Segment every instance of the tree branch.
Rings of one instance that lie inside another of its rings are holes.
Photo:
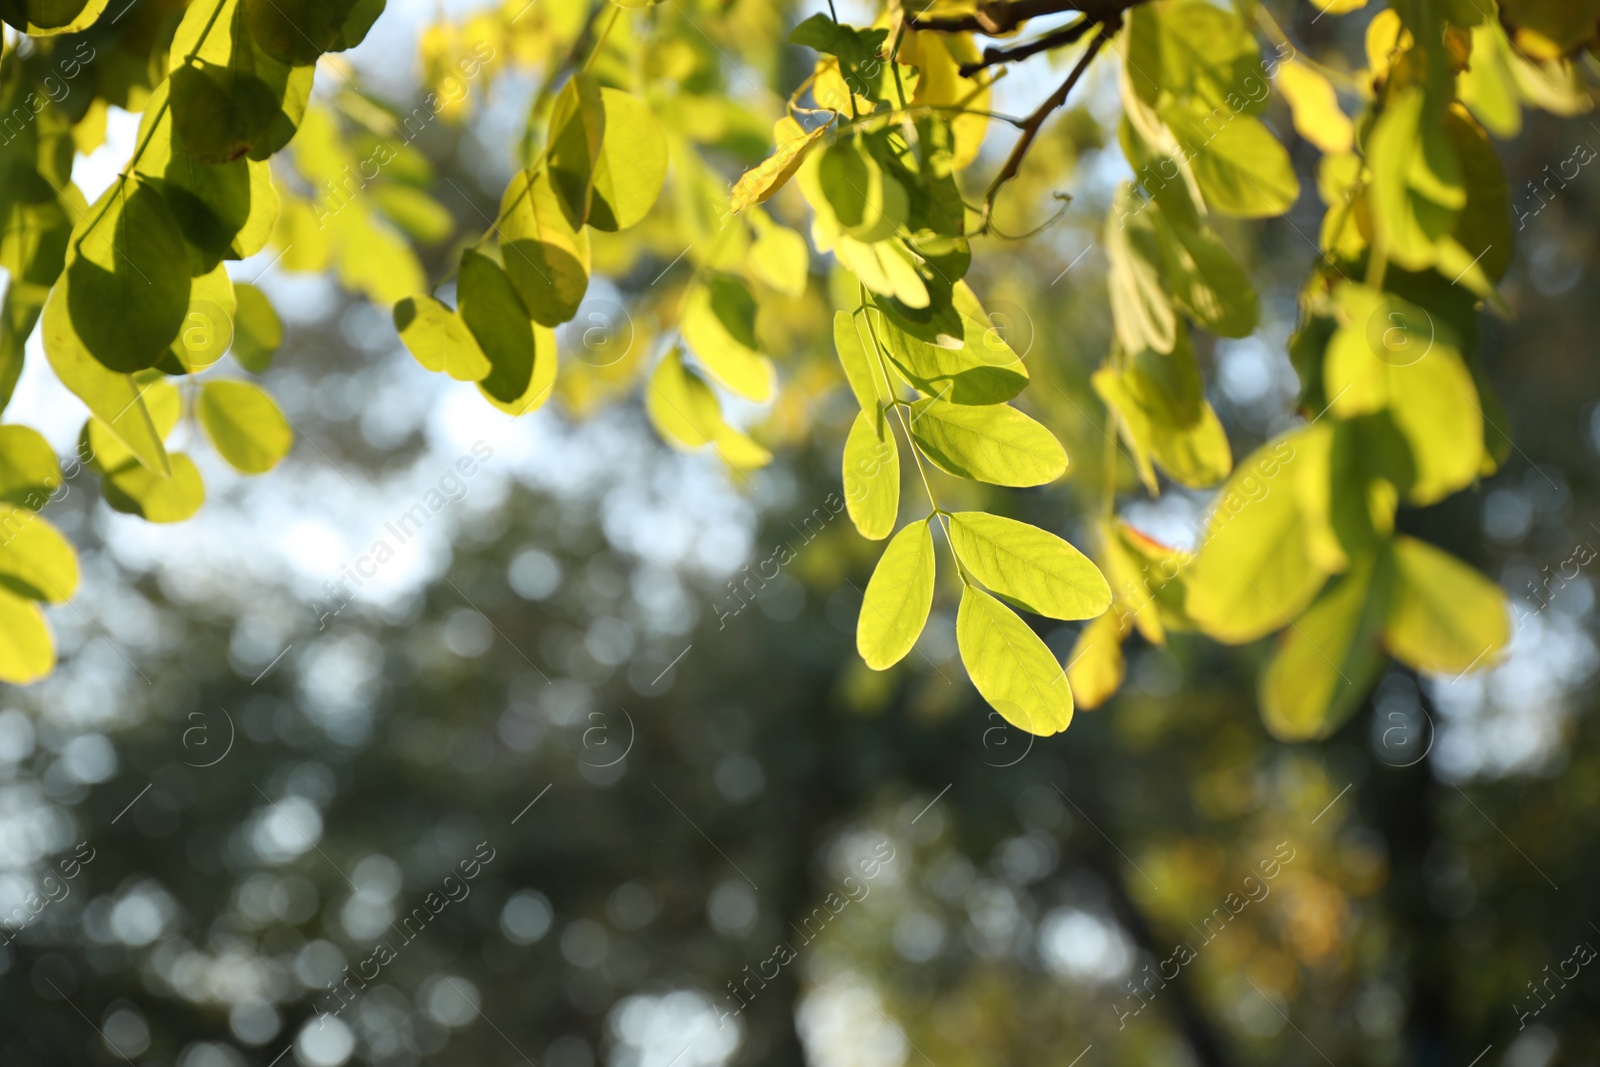
[[[1024,122],[1021,134],[1004,164],[991,183],[985,194],[984,218],[977,232],[982,233],[987,231],[995,200],[1001,187],[1016,176],[1028,151],[1048,116],[1062,105],[1099,51],[1120,28],[1120,15],[1113,15],[1109,20],[1099,24],[1098,31],[1077,63],[1064,81]]]
[[[1076,43],[1095,24],[1087,18],[1081,18],[1071,24],[1030,42],[1007,49],[985,47],[980,61],[960,65],[959,72],[963,78],[970,78],[978,72],[992,65],[1020,61],[1040,52]]]
[[[1030,18],[1069,12],[1081,12],[1090,23],[1108,22],[1145,0],[981,0],[974,15],[948,18],[920,19],[908,12],[905,25],[913,29],[946,32],[977,32],[993,36],[1009,33]]]

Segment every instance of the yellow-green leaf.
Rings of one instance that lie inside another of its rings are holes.
[[[773,139],[776,147],[772,155],[762,162],[744,173],[734,185],[730,197],[729,212],[735,215],[752,205],[764,202],[786,184],[804,161],[808,151],[827,130],[828,123],[806,132],[791,118],[786,117],[775,125]]]
[[[1349,118],[1340,108],[1335,90],[1327,78],[1312,66],[1291,57],[1278,66],[1276,74],[1277,87],[1290,105],[1295,129],[1309,142],[1328,155],[1350,152],[1354,144],[1354,128]]]
[[[1492,665],[1510,639],[1509,615],[1504,595],[1495,584],[1456,558],[1424,542],[1402,535],[1392,543],[1396,588],[1384,628],[1384,642],[1393,656],[1417,670],[1453,674]]]
[[[53,640],[41,610],[35,602],[13,595],[0,587],[0,681],[15,685],[26,685],[45,677],[53,670],[56,662]]]
[[[28,427],[16,425],[0,425],[0,499],[34,510],[40,510],[62,484],[62,475],[55,451],[41,434]]]
[[[1209,207],[1221,214],[1243,218],[1263,218],[1283,215],[1293,206],[1299,195],[1299,183],[1287,152],[1261,120],[1244,113],[1215,118],[1210,111],[1176,106],[1161,111],[1179,142],[1191,158],[1192,171]]]
[[[574,228],[584,225],[590,214],[596,165],[599,161],[605,134],[607,116],[599,83],[591,73],[581,69],[571,77],[558,95],[551,116],[547,167],[552,186],[568,221]]]
[[[892,532],[897,518],[900,493],[900,467],[898,446],[884,414],[874,402],[871,411],[859,411],[846,439],[842,464],[843,487],[848,512],[858,531],[869,540],[882,540]]]
[[[951,514],[949,532],[957,556],[971,574],[996,595],[1032,613],[1065,620],[1087,619],[1103,614],[1111,606],[1111,590],[1098,568],[1069,542],[1042,529],[1002,516],[970,511]]]
[[[1012,610],[979,588],[969,585],[964,588],[957,618],[957,641],[962,660],[976,688],[986,701],[1015,727],[1035,735],[1046,736],[1064,731],[1071,723],[1074,699],[1064,670],[1038,635]]]
[[[604,114],[602,146],[594,169],[593,196],[588,224],[597,230],[614,231],[630,227],[643,220],[655,202],[664,182],[668,163],[668,148],[661,122],[644,102],[620,90],[602,87],[600,93]]]
[[[926,456],[940,469],[957,476],[1010,487],[1026,487],[1046,484],[1061,476],[1067,468],[1067,457],[1059,442],[1044,426],[1008,405],[970,406],[952,404],[936,398],[925,398],[912,405],[911,433]]]
[[[189,519],[204,502],[205,492],[201,475],[190,457],[182,453],[172,453],[170,457],[172,473],[170,477],[161,477],[134,463],[102,476],[102,492],[108,505],[121,512],[137,515],[149,522],[159,524],[180,522]]]
[[[85,349],[109,370],[125,373],[151,367],[165,356],[181,325],[190,301],[190,269],[184,239],[165,200],[153,186],[133,177],[118,179],[79,223],[70,241],[66,271],[67,301],[73,326]]]
[[[212,271],[191,280],[190,303],[177,338],[169,348],[174,358],[187,373],[197,373],[208,368],[220,360],[233,342],[237,304],[233,285],[224,267],[219,263]]]
[[[1073,647],[1066,671],[1076,706],[1085,710],[1092,710],[1100,706],[1120,689],[1125,673],[1125,661],[1121,644],[1129,631],[1116,612],[1107,612],[1084,627]]]
[[[452,378],[463,381],[480,381],[490,373],[492,366],[473,334],[455,310],[433,297],[423,295],[407,298],[395,305],[393,315],[396,328],[403,343],[420,364],[431,371],[447,373]]]
[[[130,375],[111,372],[89,354],[78,337],[67,309],[69,280],[64,277],[51,292],[43,317],[43,341],[48,358],[62,384],[81,399],[95,416],[104,422],[109,432],[147,468],[164,478],[170,472],[166,451],[143,401],[143,387],[136,384]]]
[[[683,364],[681,349],[674,347],[652,372],[645,396],[647,414],[657,430],[668,443],[685,450],[693,451],[715,440],[723,423],[717,398],[708,384]]]
[[[293,430],[270,396],[253,383],[233,380],[214,380],[202,383],[195,404],[196,415],[212,444],[229,464],[242,473],[257,474],[271,469],[287,454],[293,444]]]
[[[1326,738],[1339,728],[1360,705],[1386,661],[1379,642],[1388,601],[1390,580],[1387,567],[1376,567],[1370,559],[1350,573],[1340,578],[1286,631],[1261,678],[1259,696],[1265,725],[1278,740],[1299,741]]]
[[[931,608],[935,579],[934,545],[929,520],[920,520],[906,526],[891,539],[876,567],[865,592],[857,627],[857,648],[864,662],[874,670],[887,670],[910,652],[926,623]]]
[[[760,403],[770,398],[773,387],[773,372],[770,361],[759,352],[755,334],[756,302],[742,282],[726,274],[712,273],[689,294],[682,316],[682,335],[703,365],[721,384],[752,402]]]
[[[77,557],[70,543],[47,521],[30,509],[0,503],[0,584],[12,593],[31,599],[57,603],[65,602],[77,588],[79,575]]]
[[[1293,433],[1264,446],[1239,466],[1220,492],[1210,517],[1205,540],[1193,561],[1186,580],[1188,614],[1208,635],[1227,643],[1248,643],[1287,625],[1304,610],[1328,577],[1312,558],[1307,528],[1294,485],[1295,439]]]
[[[834,338],[836,350],[847,380],[860,408],[864,411],[875,410],[892,399],[887,383],[870,347],[870,337],[862,332],[867,329],[864,321],[847,311],[839,310],[834,315]]]
[[[232,353],[236,361],[245,369],[256,374],[263,373],[270,364],[273,356],[282,343],[283,333],[282,323],[265,294],[253,284],[236,282],[233,287],[237,305],[234,325]]]
[[[553,327],[573,318],[587,291],[591,261],[588,233],[569,223],[547,173],[523,171],[513,177],[503,197],[501,208],[500,241],[506,270],[531,317],[542,325]]]
[[[45,36],[79,32],[93,25],[106,9],[111,0],[11,0],[0,8],[4,21],[30,36]]]

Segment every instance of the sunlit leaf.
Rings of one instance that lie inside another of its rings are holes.
[[[936,398],[926,398],[913,404],[910,426],[917,444],[935,465],[954,475],[998,485],[1021,487],[1048,484],[1066,471],[1067,457],[1059,442],[1044,426],[1008,405],[975,406],[955,405]]]
[[[293,431],[271,396],[251,382],[228,380],[210,380],[202,383],[195,401],[195,413],[209,440],[227,462],[242,473],[257,474],[271,469],[287,454],[293,444]]]
[[[129,178],[116,180],[73,232],[65,274],[67,303],[73,327],[86,350],[109,370],[126,373],[156,365],[176,336],[189,305],[190,273],[184,240],[175,219],[158,190],[140,180]]]
[[[898,446],[887,420],[873,403],[872,409],[859,411],[846,439],[842,463],[843,489],[848,512],[858,531],[867,539],[880,540],[892,533],[897,518],[900,493],[900,466]]]
[[[68,600],[77,587],[79,574],[76,554],[68,541],[46,520],[30,509],[9,504],[0,504],[0,585],[14,594],[58,604]]]
[[[265,294],[250,283],[234,282],[236,305],[232,353],[242,367],[255,374],[263,373],[269,366],[273,356],[282,343],[283,331],[281,321]]]
[[[586,71],[579,71],[570,78],[557,97],[550,121],[550,141],[546,163],[551,184],[561,208],[572,227],[579,227],[587,221],[590,213],[596,167],[600,159],[605,132],[606,112],[598,80]]]
[[[773,371],[770,361],[759,352],[755,331],[757,305],[747,287],[737,279],[726,274],[712,273],[688,295],[682,318],[683,337],[705,368],[725,387],[753,402],[764,402],[772,395]]]
[[[0,681],[15,685],[27,685],[51,673],[56,661],[53,640],[41,610],[36,603],[0,588]]]
[[[500,231],[501,247],[506,269],[525,307],[537,323],[552,327],[572,319],[583,299],[588,285],[590,266],[590,247],[587,233],[571,225],[545,172],[523,171],[513,177],[502,199]]]
[[[401,340],[418,362],[431,371],[447,373],[450,377],[464,381],[480,381],[491,372],[492,366],[469,328],[456,311],[431,296],[407,297],[394,306],[394,321]]]
[[[1307,525],[1294,490],[1295,438],[1291,434],[1267,444],[1239,465],[1216,499],[1203,541],[1186,576],[1187,612],[1205,632],[1224,643],[1247,643],[1287,625],[1303,611],[1323,585],[1328,575],[1315,564],[1308,545]]]
[[[1064,539],[1029,524],[982,512],[969,511],[952,514],[949,519],[950,536],[958,557],[969,573],[996,595],[1032,613],[1065,620],[1089,619],[1105,612],[1111,605],[1111,591],[1104,577],[1092,562]]]
[[[1389,597],[1389,568],[1370,562],[1335,581],[1281,636],[1279,645],[1260,680],[1260,697],[1263,719],[1269,731],[1282,741],[1302,741],[1328,737],[1358,709],[1387,660],[1379,644]]]
[[[1084,710],[1092,710],[1104,704],[1121,686],[1125,672],[1125,661],[1121,645],[1128,631],[1115,611],[1099,616],[1083,628],[1070,654],[1066,671],[1076,706]]]
[[[1073,709],[1072,693],[1065,672],[1046,645],[1015,612],[982,590],[970,585],[964,587],[957,620],[957,641],[962,660],[975,687],[987,702],[1016,728],[1044,737],[1063,731],[1070,725]]]
[[[668,163],[668,148],[660,121],[645,103],[627,93],[603,87],[600,92],[604,115],[602,147],[593,172],[593,197],[588,224],[598,230],[614,231],[630,227],[643,220],[655,202],[664,182]]]
[[[1493,664],[1510,639],[1509,613],[1504,595],[1492,582],[1457,559],[1415,538],[1399,535],[1392,545],[1396,588],[1383,630],[1384,643],[1395,657],[1416,670],[1457,675]]]
[[[935,580],[934,546],[929,520],[921,520],[906,526],[891,539],[879,561],[867,586],[857,626],[857,649],[866,665],[874,670],[886,670],[905,657],[911,650],[926,624],[931,607]]]

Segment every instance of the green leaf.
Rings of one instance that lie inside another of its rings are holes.
[[[536,322],[552,328],[573,318],[587,291],[590,268],[590,243],[586,232],[569,223],[547,173],[523,171],[513,177],[502,199],[500,233],[501,247],[506,269],[525,307]]]
[[[657,430],[668,443],[691,452],[716,440],[723,423],[717,398],[708,384],[683,363],[681,348],[675,347],[661,361],[652,373],[645,396],[647,414]]]
[[[1099,707],[1119,689],[1124,678],[1126,666],[1122,648],[1125,631],[1116,613],[1109,612],[1091,621],[1081,632],[1069,656],[1067,673],[1076,706],[1088,711]]]
[[[8,24],[31,36],[45,36],[79,32],[93,25],[109,5],[110,0],[10,0],[0,7],[0,14]]]
[[[1286,149],[1260,120],[1246,114],[1218,117],[1206,111],[1176,105],[1161,112],[1188,158],[1207,204],[1217,213],[1242,218],[1267,218],[1285,214],[1299,197],[1300,186]]]
[[[147,468],[163,477],[171,473],[167,454],[144,402],[144,390],[150,387],[137,385],[129,375],[113,373],[90,355],[77,335],[68,312],[68,279],[63,278],[52,291],[44,312],[42,333],[45,351],[52,367],[64,386],[82,400],[92,413],[106,425],[108,431]]]
[[[41,509],[62,484],[62,475],[55,451],[41,434],[30,428],[17,425],[0,425],[0,499],[34,510]]]
[[[1454,675],[1492,664],[1510,640],[1509,615],[1504,596],[1496,585],[1457,559],[1424,542],[1403,535],[1396,538],[1392,548],[1396,579],[1395,595],[1384,626],[1384,642],[1394,656],[1415,670]]]
[[[25,161],[18,160],[9,167],[0,183],[0,264],[15,281],[47,287],[53,283],[64,265],[68,241],[73,228],[73,218],[68,212],[84,212],[87,206],[74,185],[59,191]]]
[[[911,650],[926,624],[931,608],[935,579],[934,547],[929,520],[920,520],[906,526],[891,539],[876,567],[866,589],[857,626],[857,649],[866,665],[873,670],[886,670],[905,657]]]
[[[68,541],[47,521],[33,511],[8,504],[0,504],[0,585],[16,595],[52,603],[64,603],[77,588],[79,576],[76,554]]]
[[[479,390],[494,407],[514,416],[528,414],[543,406],[553,393],[558,371],[558,345],[554,330],[534,323],[533,328],[534,354],[532,372],[522,393],[504,400],[486,386],[494,374],[479,383]]]
[[[232,352],[236,361],[246,370],[255,374],[262,374],[269,367],[273,356],[282,343],[283,331],[281,321],[265,294],[253,284],[235,282],[234,287],[236,306]]]
[[[1413,270],[1431,266],[1438,257],[1437,241],[1451,232],[1466,201],[1460,160],[1444,128],[1443,105],[1430,101],[1421,87],[1412,86],[1391,94],[1367,141],[1367,154],[1372,177],[1369,188],[1375,244],[1395,263]]]
[[[265,52],[284,63],[299,65],[312,64],[324,53],[349,49],[360,43],[385,6],[385,0],[243,0],[247,24],[251,34]]]
[[[982,512],[962,512],[951,514],[949,532],[956,554],[969,572],[995,594],[1029,612],[1063,620],[1078,620],[1102,615],[1111,605],[1111,591],[1103,575],[1089,559],[1064,539],[1023,522]]]
[[[1063,669],[1041,639],[1015,612],[982,590],[970,585],[964,588],[957,618],[957,641],[962,660],[976,688],[986,701],[1015,727],[1040,737],[1064,731],[1070,724],[1073,711],[1072,692]]]
[[[9,404],[22,371],[25,358],[26,341],[36,326],[49,291],[41,286],[13,281],[7,288],[0,306],[0,412]]]
[[[1409,450],[1409,467],[1402,472],[1389,471],[1411,503],[1433,504],[1477,479],[1484,459],[1484,422],[1472,373],[1456,348],[1453,331],[1425,309],[1367,286],[1341,285],[1335,295],[1346,321],[1330,339],[1324,363],[1324,387],[1333,413],[1344,419],[1385,409]]]
[[[1208,228],[1194,228],[1168,218],[1164,209],[1150,211],[1161,241],[1165,262],[1165,276],[1170,286],[1173,298],[1197,323],[1218,336],[1243,339],[1253,333],[1259,321],[1259,299],[1250,279],[1226,247]]]
[[[821,154],[818,166],[818,177],[837,224],[844,235],[868,244],[888,239],[906,222],[908,201],[904,186],[886,171],[867,149],[860,137],[840,137]]]
[[[1111,362],[1097,370],[1091,380],[1098,395],[1120,416],[1120,431],[1132,448],[1144,482],[1155,492],[1156,484],[1151,465],[1152,460],[1180,484],[1195,488],[1210,486],[1227,476],[1232,466],[1231,447],[1219,418],[1204,396],[1203,382],[1193,349],[1185,331],[1180,328],[1171,354],[1164,356],[1147,348],[1123,359],[1120,367]]]
[[[847,380],[861,410],[876,410],[893,399],[882,372],[868,346],[870,339],[862,334],[867,325],[849,312],[840,310],[834,315],[834,337],[836,350]]]
[[[1289,624],[1305,609],[1325,582],[1327,575],[1314,561],[1309,548],[1308,527],[1295,493],[1296,436],[1292,433],[1262,447],[1238,467],[1219,494],[1211,514],[1206,535],[1186,578],[1186,610],[1203,631],[1220,641],[1234,644],[1250,642]]]
[[[1127,13],[1127,72],[1136,94],[1152,107],[1170,100],[1193,98],[1211,108],[1256,115],[1265,107],[1271,87],[1264,73],[1260,49],[1249,29],[1235,13],[1202,0],[1179,0],[1167,3],[1137,5]]]
[[[264,52],[248,28],[248,4],[237,0],[202,0],[188,7],[174,34],[168,62],[169,79],[156,89],[146,107],[146,125],[159,120],[170,97],[171,122],[161,136],[169,142],[175,134],[184,154],[204,163],[221,164],[246,156],[262,162],[291,140],[308,104],[313,72],[310,66],[292,66]]]
[[[898,446],[884,413],[875,403],[871,412],[859,411],[846,440],[843,454],[842,471],[845,500],[852,521],[863,537],[879,541],[892,533],[897,518],[900,493],[900,466]]]
[[[630,227],[643,220],[657,199],[665,179],[668,163],[668,148],[661,122],[644,102],[623,91],[602,87],[600,93],[604,114],[602,147],[593,172],[593,193],[588,224],[598,230],[612,232]]]
[[[1379,645],[1392,579],[1388,568],[1369,561],[1337,580],[1284,634],[1261,678],[1259,695],[1264,723],[1273,736],[1283,741],[1305,741],[1330,737],[1360,706],[1388,659]]]
[[[756,302],[746,286],[734,277],[719,273],[710,273],[688,296],[681,320],[683,337],[705,368],[722,384],[737,394],[755,403],[765,402],[772,395],[773,371],[770,361],[758,351],[755,333]]]
[[[280,101],[270,85],[255,74],[253,42],[244,27],[244,13],[237,0],[201,0],[188,8],[173,41],[173,66],[169,76],[172,125],[187,154],[207,163],[223,163],[245,155],[280,112]]]
[[[73,233],[65,275],[71,322],[84,348],[109,370],[125,373],[154,366],[165,354],[178,332],[190,301],[190,273],[183,235],[160,193],[147,183],[131,177],[117,180]]]
[[[894,318],[868,310],[866,319],[898,373],[918,390],[958,405],[996,405],[1012,399],[1026,387],[1029,377],[1025,365],[994,328],[962,314],[963,341],[957,348],[928,343],[901,329]]]
[[[407,297],[395,306],[393,314],[396,328],[403,343],[420,364],[431,371],[447,373],[450,377],[463,381],[480,381],[490,373],[492,366],[467,325],[455,311],[432,296]]]
[[[172,143],[173,123],[160,121],[168,97],[169,82],[157,86],[140,123],[139,143],[144,146],[134,170],[147,184],[161,193],[188,247],[190,275],[206,274],[224,258],[241,258],[262,249],[271,234],[280,206],[267,163],[244,159],[215,163],[202,162]]]
[[[171,353],[186,373],[197,373],[215,364],[232,345],[237,304],[232,282],[221,263],[209,273],[192,279],[190,303],[177,338],[170,347]]]
[[[992,484],[1016,487],[1043,485],[1061,476],[1067,468],[1067,457],[1059,442],[1045,427],[1014,408],[1004,405],[980,406],[954,405],[934,397],[915,402],[911,424],[912,435],[928,459],[947,473]]]
[[[0,681],[15,685],[26,685],[45,677],[53,671],[56,661],[53,641],[41,609],[33,602],[0,589]]]
[[[151,523],[164,524],[184,521],[193,516],[204,502],[205,492],[201,475],[190,457],[182,453],[172,453],[170,457],[172,473],[170,477],[161,477],[135,463],[102,475],[102,493],[108,505],[119,512],[136,515]]]
[[[462,255],[457,285],[460,318],[464,321],[493,369],[478,383],[482,392],[496,405],[519,414],[515,407],[525,403],[528,411],[544,401],[544,395],[527,396],[536,378],[553,381],[554,350],[544,352],[549,368],[541,365],[534,327],[506,271],[489,256],[468,248]]]
[[[753,211],[748,217],[756,229],[757,237],[746,256],[746,270],[751,275],[785,295],[797,298],[804,296],[809,283],[810,250],[805,238],[798,232],[772,222],[761,211]]]
[[[1130,183],[1122,184],[1115,195],[1105,233],[1105,243],[1110,266],[1108,281],[1114,326],[1119,344],[1126,352],[1149,348],[1159,352],[1170,352],[1175,342],[1176,317],[1162,271],[1164,258],[1153,216],[1155,209],[1138,195]]]
[[[547,167],[551,183],[565,216],[573,228],[583,225],[590,215],[595,170],[600,158],[605,133],[606,115],[600,85],[593,75],[580,70],[571,77],[558,95],[552,112]]]
[[[790,43],[807,47],[839,58],[852,66],[860,65],[875,57],[889,34],[886,29],[859,30],[836,22],[825,14],[818,13],[811,16],[795,27],[788,37]]]
[[[227,462],[242,474],[257,474],[270,470],[287,454],[293,443],[293,430],[271,397],[259,387],[249,381],[215,380],[202,383],[195,404],[197,418],[212,444]]]

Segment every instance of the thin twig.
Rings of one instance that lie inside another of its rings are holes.
[[[1120,16],[1115,16],[1100,25],[1084,54],[1061,85],[1026,119],[1020,135],[1005,163],[986,190],[983,222],[977,232],[982,233],[987,231],[995,200],[1002,186],[1017,176],[1026,155],[1048,116],[1064,104],[1070,93],[1099,51],[1120,28]]]
[[[1042,37],[1008,49],[985,47],[980,61],[963,64],[958,68],[962,78],[970,78],[976,73],[992,65],[1020,61],[1040,52],[1077,43],[1095,24],[1085,17]]]

